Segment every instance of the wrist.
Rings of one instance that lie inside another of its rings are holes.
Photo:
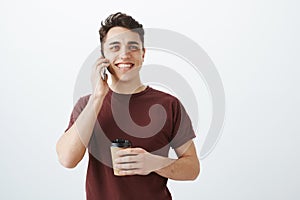
[[[155,156],[155,160],[156,166],[153,171],[154,172],[159,174],[160,173],[163,171],[164,171],[165,168],[172,164],[175,160],[170,158],[156,155],[153,156]]]
[[[89,104],[94,111],[95,111],[95,112],[97,116],[101,108],[103,101],[105,97],[104,95],[97,95],[97,96],[93,94],[92,94],[89,99],[88,104],[88,106]]]

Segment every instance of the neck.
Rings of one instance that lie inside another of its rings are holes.
[[[117,93],[124,94],[132,94],[140,92],[144,90],[145,90],[146,86],[142,84],[140,78],[136,78],[138,79],[124,81],[120,80],[116,81],[117,80],[112,80],[112,84],[110,86],[111,90]]]

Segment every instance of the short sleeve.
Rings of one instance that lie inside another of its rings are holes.
[[[196,137],[190,118],[184,107],[178,99],[177,98],[173,106],[173,127],[172,136],[171,147],[174,149],[179,147],[187,142],[192,139]]]
[[[74,123],[77,119],[80,114],[85,107],[88,101],[90,95],[82,97],[77,101],[77,102],[74,107],[70,117],[69,123],[67,129],[66,128],[65,133]]]

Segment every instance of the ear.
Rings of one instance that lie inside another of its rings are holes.
[[[146,50],[147,49],[143,48],[143,52],[142,57],[144,60]]]

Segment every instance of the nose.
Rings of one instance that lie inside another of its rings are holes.
[[[122,46],[124,47],[120,50],[120,54],[119,55],[121,59],[125,59],[130,57],[130,51],[125,47],[127,46]]]

